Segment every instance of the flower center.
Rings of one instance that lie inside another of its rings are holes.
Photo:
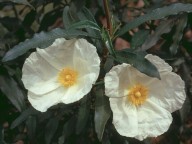
[[[135,85],[129,89],[128,98],[127,96],[129,103],[130,101],[133,105],[138,106],[143,104],[146,100],[148,96],[148,88],[140,84],[137,84]]]
[[[78,74],[77,71],[76,71],[73,69],[67,67],[63,69],[59,72],[58,77],[59,84],[60,82],[64,87],[68,87],[72,86],[77,83],[77,78]]]

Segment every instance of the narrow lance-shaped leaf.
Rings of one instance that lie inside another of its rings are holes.
[[[144,57],[144,54],[140,53],[133,52],[129,50],[120,50],[122,51],[117,51],[117,54],[115,60],[122,63],[127,63],[132,65],[136,68],[141,72],[149,76],[158,78],[159,79],[160,79],[160,75],[157,68],[148,60]]]
[[[122,35],[128,31],[138,26],[147,21],[160,19],[166,17],[170,15],[175,15],[181,12],[192,12],[192,4],[187,4],[177,3],[175,4],[174,4],[160,8],[158,8],[149,12],[146,14],[135,19],[128,23],[120,29],[117,33],[117,35]]]
[[[34,7],[26,0],[9,0],[15,3],[17,3],[27,5],[34,9]]]
[[[25,100],[24,96],[25,97],[22,91],[19,87],[15,80],[11,77],[3,75],[0,75],[0,89],[7,97],[16,108],[21,112],[25,107],[25,103],[24,98]]]
[[[71,26],[71,25],[74,21],[71,15],[70,14],[69,10],[69,6],[65,6],[63,12],[63,22],[65,29],[66,29]]]
[[[144,43],[142,45],[140,50],[143,51],[144,51],[150,48],[157,43],[157,42],[160,38],[162,34],[170,32],[174,24],[175,19],[171,18],[173,19],[167,19],[169,20],[162,21],[156,29],[154,33],[148,36]]]
[[[11,129],[15,128],[16,127],[26,120],[30,115],[34,115],[40,113],[31,107],[22,112],[20,116],[18,118],[17,116],[17,120],[16,118],[11,125]]]
[[[22,42],[15,46],[10,50],[9,50],[3,58],[2,61],[4,62],[12,60],[25,53],[29,50],[33,48],[37,48],[37,47],[41,48],[45,48],[54,42],[56,38],[60,38],[62,37],[66,38],[70,38],[78,36],[89,36],[89,34],[88,33],[77,30],[65,30],[58,28],[55,29],[49,32],[42,32],[38,34],[35,34],[34,37],[23,42]]]
[[[149,34],[149,31],[147,30],[141,30],[137,32],[137,34],[136,32],[132,38],[131,43],[131,47],[132,49],[136,49],[143,44]]]
[[[101,29],[97,24],[97,23],[87,20],[84,20],[77,22],[73,24],[68,28],[70,29],[74,29],[89,28],[94,29],[100,31],[101,31]]]
[[[103,89],[99,88],[96,92],[96,96],[95,109],[95,115],[94,119],[95,123],[95,128],[97,135],[98,138],[101,142],[105,128],[105,126],[111,114],[109,103],[109,101],[105,95],[104,97],[104,93]]]
[[[63,129],[62,135],[63,136],[59,137],[58,144],[64,144],[67,137],[68,137],[74,132],[76,125],[76,119],[77,121],[76,116],[74,116],[71,118],[64,124]]]
[[[87,97],[89,96],[84,97],[81,101],[81,103],[78,114],[76,128],[76,134],[80,134],[82,132],[86,125],[89,117],[89,114],[90,110],[88,106],[88,99]]]
[[[57,117],[54,117],[50,119],[46,125],[45,130],[45,142],[46,144],[50,144],[53,137],[58,127],[59,123],[59,121]]]
[[[171,54],[175,55],[177,52],[179,45],[180,40],[181,40],[183,35],[183,31],[187,24],[187,14],[183,14],[183,16],[182,14],[176,26],[176,31],[174,35],[173,36],[173,43],[170,47],[170,50]]]
[[[36,128],[37,124],[36,117],[34,116],[29,116],[26,121],[27,131],[27,133],[31,143],[35,143],[36,141],[35,140]]]

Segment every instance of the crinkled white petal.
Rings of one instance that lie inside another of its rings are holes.
[[[64,87],[60,87],[56,89],[45,94],[41,95],[37,95],[29,91],[28,92],[28,99],[32,106],[37,110],[43,112],[47,111],[48,108],[61,102],[62,97],[64,97],[66,92],[66,90],[62,88]]]
[[[144,57],[147,59],[156,66],[159,72],[163,72],[164,71],[169,72],[167,71],[171,72],[172,71],[172,67],[162,59],[160,57],[150,54],[148,54]]]
[[[137,113],[137,108],[134,106],[127,103],[127,101],[126,97],[123,97],[119,98],[109,98],[110,102],[110,106],[112,110],[113,114],[113,123],[116,129],[120,135],[130,137],[134,137],[138,135],[138,123],[139,117]]]
[[[172,117],[169,111],[163,108],[155,103],[149,98],[144,104],[137,108],[138,122],[138,133],[136,137],[134,138],[141,140],[142,140],[148,137],[156,137],[162,134],[168,130],[170,125],[172,121]],[[126,114],[129,115],[129,113]]]
[[[105,85],[105,92],[106,96],[111,97],[122,97],[127,95],[128,93],[128,89],[134,85],[140,83],[140,84],[144,83],[144,85],[148,85],[153,82],[151,81],[155,81],[158,79],[154,79],[140,72],[132,66],[128,64],[123,63],[123,64],[115,66],[107,73],[104,79]]]
[[[32,92],[36,94],[43,94],[53,90],[59,87],[59,83],[58,85],[56,76],[58,72],[58,70],[56,69],[40,56],[38,53],[34,52],[26,59],[26,60],[23,66],[22,72],[23,72],[22,78],[25,88]]]
[[[66,89],[66,93],[65,94],[62,98],[63,99],[61,99],[63,103],[67,104],[72,103],[79,100],[84,96],[91,90],[93,82],[93,77],[95,76],[91,74],[86,74],[88,75],[85,75],[82,77],[78,79],[78,83],[77,84],[73,86],[68,89]]]
[[[94,46],[83,39],[77,39],[67,40],[60,38],[55,40],[55,42],[50,46],[48,48],[42,49],[37,48],[37,52],[32,53],[26,61],[23,67],[23,74],[22,79],[25,86],[29,91],[28,98],[32,105],[37,109],[41,111],[46,111],[49,107],[58,103],[59,102],[67,103],[71,103],[79,100],[91,90],[92,86],[96,81],[98,77],[100,69],[100,60],[98,55]],[[65,68],[71,68],[78,72],[78,76],[77,83],[72,86],[67,88],[63,86],[58,81],[58,75],[60,71]],[[53,96],[58,94],[55,98],[55,100]],[[45,100],[45,104],[43,106],[42,104]],[[60,93],[62,90],[62,94]]]
[[[167,72],[169,73],[162,73],[161,76],[161,80],[157,80],[153,82],[149,85],[150,90],[149,93],[151,95],[153,102],[162,107],[166,109],[170,112],[173,112],[181,108],[186,98],[184,81],[176,74],[172,72]]]
[[[41,49],[37,48],[37,53],[39,53],[48,63],[54,67],[59,70],[61,70],[65,67],[69,66],[73,67],[73,60],[74,48],[75,50],[74,44],[76,39],[68,40],[63,39],[65,38],[58,38],[60,39],[56,39],[52,45],[44,49]]]

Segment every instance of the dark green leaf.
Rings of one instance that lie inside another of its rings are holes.
[[[117,35],[122,35],[128,31],[138,26],[147,21],[160,19],[166,17],[170,15],[175,15],[181,12],[192,12],[192,4],[187,4],[177,3],[175,4],[174,4],[160,8],[158,8],[149,12],[148,13],[137,18],[128,23],[120,29],[117,33]]]
[[[77,22],[73,24],[68,28],[71,29],[76,29],[89,28],[94,29],[98,31],[101,31],[101,29],[97,24],[97,23],[87,20],[84,20]]]
[[[159,79],[160,79],[160,75],[157,68],[152,64],[149,60],[145,59],[144,55],[141,53],[131,52],[133,51],[127,50],[123,50],[121,51],[117,51],[117,54],[115,60],[122,63],[128,63],[132,65],[141,72],[149,76],[158,78]]]
[[[7,52],[5,56],[4,56],[2,61],[4,62],[12,60],[25,53],[29,50],[33,48],[37,48],[37,47],[41,48],[45,48],[50,45],[55,41],[55,39],[63,37],[66,38],[70,38],[80,36],[88,36],[88,33],[76,30],[65,30],[58,28],[55,29],[51,31],[46,33],[47,32],[42,32],[38,34],[35,34],[33,38],[25,41],[15,46],[10,50]]]
[[[7,97],[16,108],[21,112],[25,107],[25,97],[22,91],[19,87],[15,80],[12,77],[4,75],[0,75],[0,89]]]
[[[67,137],[69,137],[74,131],[76,126],[76,122],[77,120],[75,116],[74,116],[68,120],[64,125],[62,135],[63,136],[59,137],[58,144],[64,144],[65,141]]]
[[[27,131],[28,136],[31,142],[31,143],[35,143],[35,139],[36,129],[37,124],[36,117],[34,116],[29,116],[26,121]]]
[[[59,121],[57,117],[53,117],[53,118],[49,120],[45,128],[45,142],[46,144],[50,144],[51,140],[53,137],[58,127],[59,123]]]
[[[34,7],[26,0],[9,0],[15,3],[17,3],[27,5],[34,9]]]
[[[81,105],[79,109],[77,120],[76,129],[76,133],[77,135],[81,133],[85,127],[87,123],[89,116],[89,114],[90,110],[87,103],[87,96],[83,98],[81,102]]]
[[[187,24],[187,14],[183,14],[183,16],[182,14],[178,22],[176,27],[176,31],[174,35],[173,36],[173,43],[170,47],[170,50],[171,54],[175,55],[177,52],[179,45],[179,43],[183,36],[183,31]]]
[[[112,56],[115,56],[115,53],[111,38],[109,34],[109,31],[104,29],[102,29],[102,37],[105,43],[105,45],[109,52]]]
[[[15,119],[11,125],[11,129],[15,128],[16,127],[26,120],[30,115],[33,115],[39,113],[39,112],[35,110],[31,107],[22,112],[20,116],[16,119]]]
[[[162,21],[156,29],[154,33],[147,37],[147,38],[141,47],[141,50],[144,51],[150,48],[157,43],[157,42],[160,38],[162,34],[170,32],[174,24],[174,20],[176,19],[171,19],[163,21]]]
[[[6,144],[4,140],[4,130],[2,125],[0,125],[0,143],[2,144]]]
[[[110,71],[114,64],[114,59],[113,58],[109,56],[109,58],[108,56],[104,65],[104,69],[106,73]]]
[[[100,88],[96,90],[96,94],[95,111],[95,115],[94,119],[95,125],[95,130],[97,134],[98,139],[101,141],[102,139],[105,128],[105,126],[111,114],[110,106],[109,105],[109,101],[107,97],[103,95],[105,94],[104,93],[103,89]]]
[[[131,47],[132,49],[136,49],[144,43],[146,39],[149,34],[149,31],[147,30],[141,30],[137,32],[137,34],[136,32],[132,38],[131,43]]]
[[[65,29],[66,29],[72,25],[70,24],[73,24],[75,20],[73,18],[71,15],[69,10],[69,6],[66,6],[63,11],[63,22]]]

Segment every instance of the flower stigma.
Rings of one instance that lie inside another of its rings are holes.
[[[142,105],[146,100],[148,96],[148,88],[143,85],[139,84],[137,84],[135,85],[130,88],[129,89],[128,98],[127,96],[129,103],[130,101],[133,105],[138,106]]]
[[[60,71],[58,75],[58,79],[59,83],[60,83],[65,87],[70,87],[76,84],[77,82],[77,80],[78,72],[71,68],[67,67],[65,68]]]

